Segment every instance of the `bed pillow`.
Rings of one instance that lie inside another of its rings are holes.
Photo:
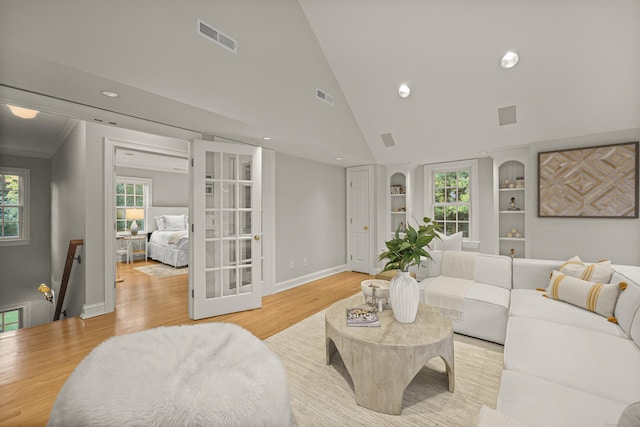
[[[605,283],[609,283],[612,272],[610,260],[600,261],[597,263],[586,264],[577,256],[573,257],[560,266],[559,271],[564,274],[570,276],[580,279],[592,282]]]
[[[591,282],[587,281],[564,274],[559,271],[553,271],[551,277],[549,284],[545,291],[545,296],[557,300],[563,301],[596,313],[607,318],[610,322],[617,323],[614,314],[615,307],[620,291],[626,289],[626,283],[622,282],[618,284],[607,284]]]
[[[155,216],[154,218],[156,222],[157,230],[162,231],[164,231],[165,227],[165,225],[164,218],[161,216]]]
[[[165,226],[164,231],[182,231],[186,229],[185,215],[163,215]]]
[[[443,251],[462,251],[462,241],[463,233],[459,232],[448,236],[442,233],[437,232],[441,239],[433,239],[430,245],[432,248],[432,250]]]

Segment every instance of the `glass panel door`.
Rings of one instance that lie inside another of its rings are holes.
[[[194,221],[191,257],[193,272],[190,276],[190,287],[193,296],[190,308],[191,317],[196,319],[256,308],[261,305],[261,209],[261,149],[242,145],[200,141],[194,141],[192,177],[192,204]]]

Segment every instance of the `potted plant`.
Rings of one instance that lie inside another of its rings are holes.
[[[417,313],[419,298],[419,290],[417,281],[409,275],[409,267],[420,264],[422,257],[431,258],[430,254],[425,248],[435,238],[440,238],[437,233],[439,226],[427,217],[423,217],[423,223],[416,229],[407,223],[405,232],[401,233],[399,228],[395,231],[394,238],[386,242],[387,250],[380,254],[379,261],[387,260],[383,271],[398,270],[398,274],[391,280],[389,290],[392,308],[396,320],[403,323],[412,323],[415,319]]]

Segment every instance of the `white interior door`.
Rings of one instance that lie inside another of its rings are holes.
[[[350,216],[349,220],[350,228],[349,236],[350,246],[350,270],[369,273],[371,268],[371,224],[370,191],[371,167],[364,167],[362,168],[351,168],[349,171],[349,182]]]
[[[191,191],[190,215],[192,224],[190,244],[190,317],[197,319],[261,307],[262,294],[261,285],[261,181],[262,171],[261,148],[236,144],[202,141],[194,141],[192,150]]]

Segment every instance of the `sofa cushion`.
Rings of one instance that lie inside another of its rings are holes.
[[[454,321],[453,326],[455,332],[471,336],[500,344],[504,344],[508,318],[509,296],[509,290],[500,287],[474,282],[470,288],[464,301],[464,317],[460,320]]]
[[[508,415],[534,426],[545,427],[566,427],[570,426],[593,427],[615,426],[620,415],[625,408],[625,404],[568,387],[530,375],[519,372],[504,370],[502,374],[500,389],[497,405],[497,410]]]
[[[477,259],[478,253],[476,252],[450,251],[444,251],[440,269],[440,275],[456,278],[474,280],[476,257]]]
[[[621,328],[629,335],[633,338],[636,343],[640,346],[640,331],[634,336],[631,331],[634,319],[640,320],[638,317],[638,308],[640,305],[640,268],[633,266],[627,266],[613,265],[612,281],[617,282],[627,282],[627,289],[619,295],[615,310],[615,315]]]
[[[629,403],[640,399],[640,381],[630,380],[640,378],[640,352],[632,340],[573,326],[524,317],[509,317],[504,354],[505,368],[535,376],[602,397],[624,403]]]
[[[474,281],[491,285],[499,286],[506,289],[511,289],[511,258],[506,256],[496,255],[479,254],[476,259],[475,266]]]
[[[514,258],[512,263],[513,267],[513,289],[529,289],[544,288],[548,285],[551,272],[558,269],[562,265],[562,261],[547,260],[518,258]]]
[[[435,239],[431,242],[429,246],[432,250],[443,251],[461,251],[462,247],[463,233],[461,232],[455,233],[447,236],[443,233],[437,232],[440,238],[441,239]]]
[[[515,289],[511,291],[511,300],[509,310],[509,316],[519,316],[539,319],[564,324],[576,326],[624,338],[627,336],[622,328],[599,315],[570,304],[565,303],[548,298],[541,297],[541,292],[528,289]]]
[[[556,270],[553,270],[548,286],[544,295],[553,299],[566,302],[598,314],[605,317],[614,322],[617,322],[613,316],[615,307],[620,291],[626,287],[626,283],[614,284],[597,283],[584,280],[574,277],[566,275]]]
[[[602,283],[609,283],[611,276],[611,262],[607,260],[596,263],[585,264],[578,256],[574,256],[574,257],[562,264],[558,270],[562,273],[566,275],[588,281]]]

